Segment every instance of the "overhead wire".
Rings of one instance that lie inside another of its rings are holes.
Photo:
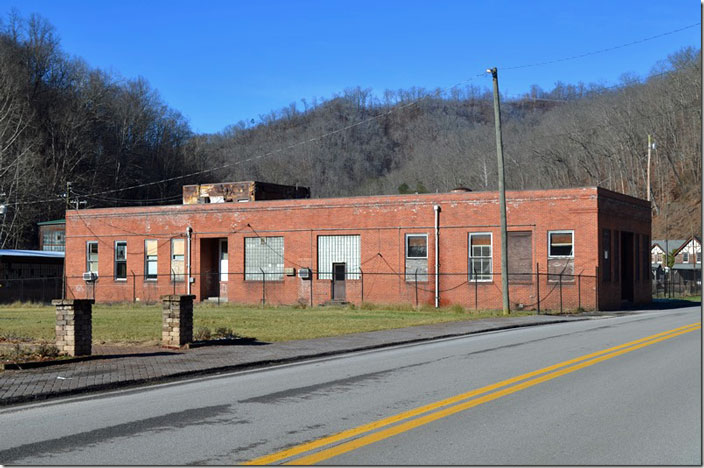
[[[428,94],[414,100],[368,118],[312,138],[307,139],[252,157],[228,163],[215,167],[155,181],[147,182],[127,187],[101,191],[83,195],[84,197],[97,196],[113,193],[117,193],[187,178],[243,164],[268,157],[307,144],[320,140],[392,114],[415,105],[433,95]],[[687,26],[656,35],[607,48],[552,60],[515,66],[504,66],[500,67],[502,71],[515,70],[546,65],[584,58],[590,56],[600,54],[646,42],[677,33],[694,27],[702,23],[698,22]],[[59,196],[49,199],[5,203],[13,206],[64,201],[63,197]],[[486,77],[487,73],[483,72],[441,89],[440,91],[447,91],[474,80],[478,77]]]

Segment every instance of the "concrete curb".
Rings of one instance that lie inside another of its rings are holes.
[[[304,354],[288,358],[265,360],[174,373],[169,375],[143,379],[136,379],[92,385],[84,387],[56,392],[25,395],[0,399],[0,407],[64,397],[109,390],[122,389],[179,380],[185,377],[193,377],[218,374],[228,372],[247,370],[297,362],[313,359],[333,356],[362,351],[380,349],[397,346],[472,335],[490,332],[578,321],[589,320],[593,317],[573,317],[569,319],[559,319],[537,323],[514,324],[458,333],[451,333],[430,337],[424,337],[329,351],[325,352]],[[97,356],[89,359],[81,358],[67,362],[68,360],[55,362],[55,366],[72,362],[101,359]]]

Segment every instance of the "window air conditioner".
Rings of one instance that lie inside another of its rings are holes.
[[[298,273],[298,275],[300,279],[309,280],[311,279],[311,270],[308,268],[299,268]]]
[[[83,280],[87,282],[92,282],[96,281],[98,276],[96,272],[91,272],[93,271],[89,272],[84,272],[82,278],[83,276]]]

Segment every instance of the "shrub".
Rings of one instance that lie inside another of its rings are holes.
[[[41,343],[36,350],[37,355],[41,357],[46,357],[53,358],[59,356],[59,349],[54,345],[45,343]]]
[[[220,327],[215,330],[214,335],[215,338],[234,338],[237,336],[236,335],[231,328],[227,327]]]
[[[458,314],[465,313],[465,311],[464,307],[459,304],[455,304],[450,307],[450,311]]]
[[[194,340],[199,341],[209,340],[211,337],[211,332],[209,328],[207,327],[199,327],[194,334]]]

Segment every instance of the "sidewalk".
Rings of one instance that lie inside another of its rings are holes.
[[[178,350],[155,348],[122,348],[119,352],[113,348],[95,347],[94,352],[100,354],[88,360],[26,370],[6,370],[0,373],[0,406],[15,404],[64,396],[168,381],[186,377],[252,368],[350,352],[510,328],[541,325],[586,319],[586,317],[572,317],[536,315],[534,316],[508,317],[445,323],[306,340],[274,343],[250,343],[218,345]]]

